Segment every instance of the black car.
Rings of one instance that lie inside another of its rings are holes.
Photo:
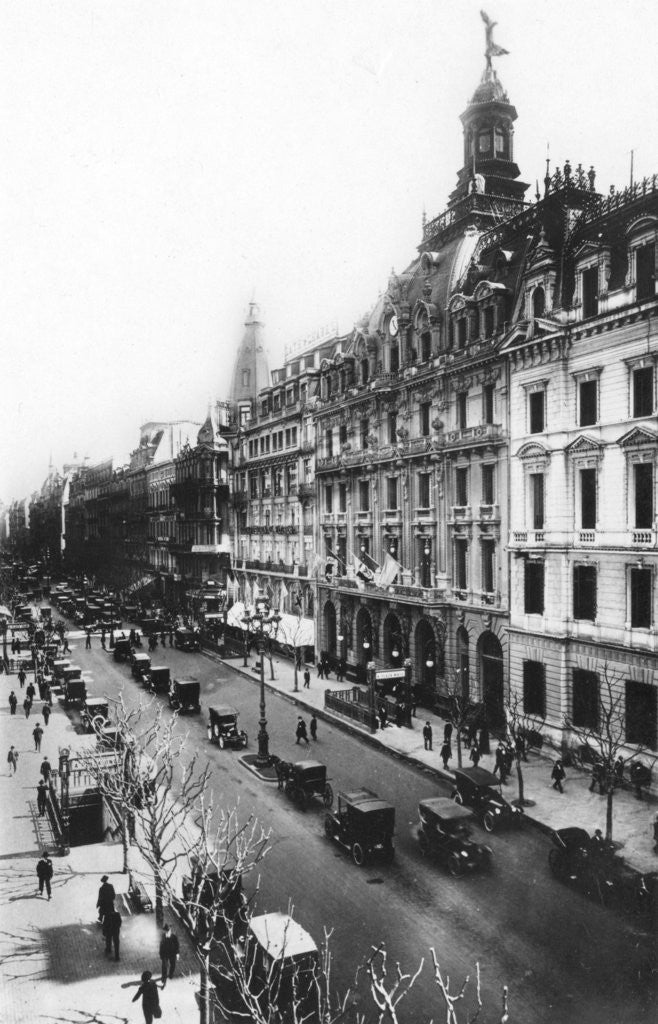
[[[186,627],[176,629],[174,637],[174,643],[176,648],[187,651],[198,651],[200,648],[200,643],[199,634],[195,631]]]
[[[93,732],[102,727],[109,717],[109,709],[108,700],[105,698],[87,695],[80,715],[82,724],[86,731]]]
[[[386,861],[391,861],[394,856],[393,838],[395,827],[395,807],[379,799],[375,793],[365,788],[348,793],[338,793],[337,811],[326,814],[324,823],[325,835],[350,851],[354,863],[358,866],[364,865],[366,861],[376,856],[380,856]]]
[[[170,668],[167,666],[152,666],[147,674],[143,677],[143,685],[148,688],[150,692],[154,693],[163,692],[168,692],[170,687]]]
[[[295,763],[280,761],[275,764],[279,789],[283,789],[286,795],[304,810],[309,799],[318,795],[327,809],[333,805],[333,790],[327,779],[327,771],[325,765],[314,760],[306,760]]]
[[[182,882],[182,899],[179,906],[184,918],[197,936],[208,933],[213,925],[214,935],[219,936],[223,934],[227,923],[246,925],[246,918],[243,913],[247,904],[242,885],[242,876],[238,873],[226,870],[217,871],[211,865],[205,872],[198,861],[192,861],[190,874],[184,876]]]
[[[130,659],[131,651],[131,647],[129,639],[124,636],[114,640],[113,657],[116,662],[124,662]]]
[[[189,712],[196,713],[200,713],[201,709],[199,698],[200,696],[200,682],[192,680],[178,680],[174,679],[170,685],[168,701],[171,708],[182,713]]]
[[[151,660],[148,654],[144,652],[137,652],[132,655],[131,672],[134,679],[141,682],[143,681],[145,674],[149,673],[151,669]]]
[[[486,831],[493,832],[495,828],[506,825],[520,825],[523,819],[523,811],[509,803],[502,795],[500,790],[501,782],[493,773],[479,767],[455,769],[455,785],[451,795],[453,800],[457,803],[466,805],[472,808],[480,819]]]
[[[418,805],[419,815],[418,842],[422,855],[435,857],[453,876],[459,876],[474,870],[488,870],[492,864],[492,851],[490,847],[476,843],[471,838],[470,824],[475,820],[472,812],[448,798],[438,797],[421,800]]]
[[[230,706],[214,706],[209,708],[209,719],[207,728],[208,738],[211,742],[216,742],[222,750],[227,746],[238,748],[246,748],[248,740],[247,733],[243,730],[238,730],[238,713],[236,709]]]

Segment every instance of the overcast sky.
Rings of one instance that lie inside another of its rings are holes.
[[[51,454],[58,468],[76,452],[96,460],[113,454],[121,462],[139,441],[139,425],[148,419],[204,418],[209,397],[226,397],[234,350],[252,293],[261,305],[272,366],[283,361],[283,346],[334,320],[347,331],[385,288],[391,267],[404,269],[420,240],[423,207],[430,218],[442,211],[462,161],[460,117],[485,67],[481,5],[498,24],[494,40],[511,52],[495,62],[517,112],[515,156],[527,183],[544,176],[547,140],[552,161],[595,164],[599,189],[628,183],[631,149],[635,149],[635,177],[658,172],[658,133],[655,126],[658,20],[652,0],[244,0],[0,0],[0,194],[2,205],[0,304],[3,388],[0,403],[0,501],[26,496],[43,481]]]

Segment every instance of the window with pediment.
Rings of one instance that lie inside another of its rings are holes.
[[[624,453],[626,466],[627,517],[629,528],[638,531],[650,531],[654,529],[656,501],[655,493],[656,483],[656,467],[658,455],[658,437],[653,431],[635,428],[618,441]],[[650,535],[641,535],[637,538],[645,541],[650,539]]]
[[[656,297],[656,286],[657,268],[656,264],[658,233],[658,219],[651,216],[641,218],[630,225],[627,231],[628,247],[628,272],[627,285],[635,285],[635,298],[637,302],[647,301]]]

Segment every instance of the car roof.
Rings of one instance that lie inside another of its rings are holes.
[[[169,666],[153,666],[152,664],[151,669],[152,672],[165,671],[170,671]]]
[[[188,627],[178,627],[175,632],[182,633],[190,633],[193,631]]]
[[[108,699],[104,697],[89,696],[88,694],[85,702],[87,706],[92,705],[97,705],[101,704],[106,705],[108,704]]]
[[[227,705],[222,706],[211,706],[208,711],[220,717],[230,715],[237,716],[238,712],[234,707]]]
[[[273,960],[298,956],[317,952],[317,946],[310,934],[288,915],[278,912],[252,917],[249,924],[250,929],[259,944]]]
[[[426,810],[437,817],[447,821],[451,820],[455,821],[461,819],[472,819],[473,815],[471,811],[447,797],[436,797],[432,798],[427,798],[419,801],[419,808]]]
[[[315,760],[303,760],[294,763],[293,767],[299,769],[305,770],[318,769],[324,769],[325,765]]]
[[[360,810],[367,811],[372,811],[380,809],[390,808],[392,805],[387,802],[382,800],[373,792],[365,788],[347,793],[340,793],[338,796],[351,805],[356,807]]]
[[[454,774],[458,777],[466,778],[476,786],[498,786],[501,782],[493,773],[485,769],[478,767],[454,769]]]
[[[134,661],[142,661],[146,660],[150,661],[150,657],[147,653],[143,652],[139,652],[134,655]]]
[[[175,684],[184,686],[189,685],[199,685],[198,680],[190,679],[175,679],[174,682]]]

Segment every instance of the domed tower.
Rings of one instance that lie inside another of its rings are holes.
[[[235,359],[229,397],[230,405],[236,409],[238,423],[242,423],[254,414],[258,393],[270,384],[270,374],[268,360],[263,341],[263,325],[260,319],[260,308],[255,302],[251,300],[247,318],[245,322],[245,331]]]
[[[505,55],[509,52],[493,42],[493,29],[496,24],[482,10],[481,14],[486,26],[486,63],[481,80],[467,108],[461,116],[464,140],[464,165],[458,173],[458,185],[449,198],[452,204],[474,190],[497,196],[522,200],[528,185],[518,180],[520,171],[513,159],[513,124],[517,117],[516,109],[510,102],[507,94],[492,65],[492,57]]]

